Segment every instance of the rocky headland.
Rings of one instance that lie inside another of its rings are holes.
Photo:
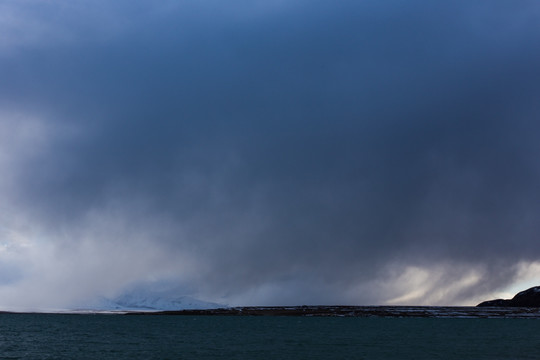
[[[536,286],[523,291],[518,293],[511,299],[497,299],[493,300],[485,301],[477,305],[477,307],[521,307],[536,308],[540,308],[540,286]]]

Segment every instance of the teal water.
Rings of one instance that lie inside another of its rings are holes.
[[[376,318],[343,318],[176,316],[75,315],[58,314],[0,314],[0,359],[7,359],[370,359],[540,359],[540,321],[533,319]]]

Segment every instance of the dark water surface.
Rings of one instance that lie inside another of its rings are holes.
[[[540,319],[384,318],[286,317],[180,316],[70,315],[66,314],[0,314],[0,359],[253,359],[540,359]]]

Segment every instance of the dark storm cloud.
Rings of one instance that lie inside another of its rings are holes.
[[[80,27],[69,15],[85,18],[77,6],[63,15],[54,2],[44,7],[57,16],[58,28],[74,32],[75,41],[42,38],[43,44],[21,46],[2,58],[0,91],[3,107],[37,114],[51,128],[48,145],[42,153],[18,159],[14,168],[18,182],[15,204],[54,238],[64,231],[66,242],[78,242],[79,228],[90,213],[115,213],[111,221],[127,222],[126,239],[106,239],[129,246],[131,234],[142,234],[157,248],[166,249],[169,263],[181,254],[192,259],[197,272],[184,282],[204,293],[248,302],[241,295],[252,293],[256,302],[381,302],[397,292],[377,293],[373,280],[390,281],[398,276],[387,269],[393,264],[412,265],[430,269],[445,263],[445,270],[433,287],[442,287],[474,270],[481,274],[481,281],[457,290],[444,301],[460,301],[507,285],[515,275],[513,266],[520,261],[535,261],[540,254],[536,217],[539,213],[538,118],[540,31],[534,19],[539,12],[536,2],[455,2],[448,4],[391,1],[380,4],[347,1],[285,4],[237,3],[224,5],[215,3],[144,5],[122,12],[131,5],[98,8]],[[371,293],[340,295],[363,284]],[[96,32],[102,20],[107,31]],[[33,9],[33,2],[20,11]]]

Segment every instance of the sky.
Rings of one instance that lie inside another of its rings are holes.
[[[540,5],[536,0],[376,1],[232,0],[164,1],[0,0],[0,308],[65,308],[98,296],[112,297],[134,288],[157,289],[230,305],[373,304],[472,305],[492,297],[509,296],[525,287],[540,284],[540,56]]]

